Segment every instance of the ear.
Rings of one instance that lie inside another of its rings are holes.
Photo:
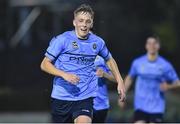
[[[90,27],[91,28],[93,28],[93,21]]]
[[[93,28],[93,23],[92,23],[90,28]]]
[[[73,21],[73,26],[75,27],[76,26],[75,19]]]
[[[158,49],[159,51],[161,47],[159,43],[158,45]]]

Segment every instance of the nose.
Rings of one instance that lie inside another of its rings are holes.
[[[86,22],[84,21],[83,20],[82,26],[85,27],[87,26]]]

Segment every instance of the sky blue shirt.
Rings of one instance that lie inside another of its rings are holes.
[[[136,110],[139,109],[149,113],[164,113],[165,109],[165,104],[164,91],[163,93],[160,89],[160,85],[163,81],[167,81],[170,83],[172,83],[178,80],[179,80],[177,75],[175,71],[170,63],[160,56],[154,61],[149,61],[147,55],[145,55],[143,56],[138,58],[133,61],[129,74],[129,76],[134,77],[132,78],[136,77],[135,92],[135,97],[134,106]]]
[[[108,89],[107,91],[106,79],[104,78],[98,78],[98,87],[97,96],[98,97],[94,98],[94,104],[93,108],[96,110],[99,110],[108,109],[110,105],[109,104]],[[106,64],[106,63],[102,57],[98,56],[97,56],[95,60],[95,64],[96,68],[100,68],[101,69],[105,72],[107,73],[111,73],[109,69]]]
[[[53,88],[52,92],[51,97],[54,98],[62,100],[74,101],[81,100],[91,97],[95,97],[96,96],[97,86],[97,78],[95,73],[95,69],[94,62],[97,55],[103,56],[102,57],[106,60],[107,60],[112,57],[106,46],[104,41],[99,37],[92,33],[88,33],[88,38],[85,40],[79,39],[76,35],[74,29],[73,31],[69,31],[65,32],[64,33],[53,38],[50,42],[49,46],[46,51],[45,56],[51,60],[56,68],[68,73],[75,74],[80,77],[80,81],[75,85],[70,83],[70,82],[65,81],[63,78],[55,76],[54,80],[53,81]]]

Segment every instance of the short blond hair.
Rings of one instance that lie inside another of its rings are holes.
[[[74,12],[74,18],[78,13],[82,12],[83,13],[89,13],[90,14],[92,19],[94,19],[94,12],[90,5],[84,4],[80,5]]]

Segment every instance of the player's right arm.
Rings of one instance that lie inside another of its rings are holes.
[[[73,83],[73,84],[78,82],[79,81],[79,77],[73,74],[70,74],[63,71],[59,69],[58,69],[53,65],[51,60],[47,57],[45,57],[41,63],[41,66],[40,66],[43,71],[45,71],[45,72],[55,76],[61,77],[65,80],[71,83]]]
[[[45,52],[45,57],[41,63],[41,66],[40,66],[42,70],[46,72],[55,76],[61,77],[68,82],[72,83],[73,84],[78,82],[79,81],[79,77],[73,74],[68,73],[63,71],[64,70],[57,69],[52,62],[56,60],[61,53],[65,50],[65,37],[64,37],[61,35],[57,36],[59,37],[54,37],[51,41],[48,48],[47,49],[46,54]]]

